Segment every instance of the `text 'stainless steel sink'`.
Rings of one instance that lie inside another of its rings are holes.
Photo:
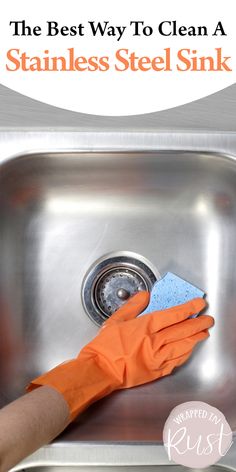
[[[132,251],[145,257],[163,274],[167,271],[173,271],[206,291],[211,313],[217,321],[209,339],[197,348],[190,361],[170,376],[145,386],[115,393],[91,407],[57,439],[52,448],[63,443],[143,443],[148,445],[162,440],[162,428],[171,408],[185,401],[201,400],[219,408],[225,415],[232,428],[236,430],[236,372],[235,368],[236,348],[235,338],[236,328],[236,164],[234,158],[218,153],[160,151],[156,152],[46,153],[34,153],[4,160],[0,168],[0,262],[1,328],[0,401],[2,406],[20,394],[29,380],[59,363],[74,356],[96,334],[98,327],[85,312],[81,299],[81,288],[85,275],[95,260],[113,251]],[[53,471],[58,469],[49,468],[44,470]]]

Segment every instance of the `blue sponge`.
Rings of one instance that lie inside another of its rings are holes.
[[[163,310],[167,308],[179,305],[189,301],[194,298],[201,297],[203,298],[205,294],[204,292],[188,282],[174,274],[169,271],[163,278],[155,283],[153,287],[151,292],[150,301],[148,307],[143,311],[141,315],[149,313],[158,310]]]

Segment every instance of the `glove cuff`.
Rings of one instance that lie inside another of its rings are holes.
[[[77,415],[87,408],[92,403],[104,397],[120,387],[118,380],[111,375],[99,365],[99,360],[97,356],[82,356],[77,358],[63,363],[44,374],[31,381],[29,385],[26,387],[26,391],[29,392],[41,386],[48,386],[57,390],[64,398],[68,405],[70,413],[70,421],[73,421]]]

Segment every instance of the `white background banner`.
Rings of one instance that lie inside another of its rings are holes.
[[[218,91],[236,82],[236,53],[235,0],[213,1],[166,0],[162,2],[151,0],[144,1],[122,0],[118,2],[107,0],[89,0],[85,1],[71,0],[60,2],[56,0],[37,2],[30,0],[8,0],[2,10],[0,20],[0,83],[27,96],[52,105],[75,111],[100,115],[129,115],[153,112],[170,108],[190,102]]]

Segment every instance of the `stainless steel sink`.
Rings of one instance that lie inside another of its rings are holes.
[[[75,133],[70,143],[71,133],[46,135],[44,143],[44,133],[16,134],[11,138],[7,133],[0,135],[0,153],[2,144],[2,155],[0,169],[0,262],[1,327],[0,400],[2,406],[22,393],[27,382],[38,374],[75,355],[96,333],[98,328],[84,311],[81,299],[81,286],[86,273],[95,260],[112,251],[132,251],[149,259],[162,275],[167,271],[173,271],[206,291],[210,313],[214,315],[216,322],[210,338],[197,349],[189,362],[170,376],[148,385],[114,394],[91,407],[51,445],[44,448],[22,463],[22,467],[38,466],[35,470],[41,471],[43,464],[45,471],[57,471],[58,457],[67,457],[67,466],[86,464],[74,450],[85,446],[103,445],[102,465],[110,464],[105,452],[112,443],[113,449],[126,451],[142,445],[143,457],[147,457],[148,447],[153,451],[150,465],[169,463],[161,445],[163,425],[172,408],[183,401],[201,400],[219,408],[225,415],[233,430],[236,430],[236,377],[235,373],[236,283],[236,166],[235,162],[236,146],[234,135],[190,135],[158,135],[130,136],[107,136],[107,145],[103,136],[83,136]],[[140,462],[125,460],[121,453],[114,464],[125,465],[128,471],[138,464],[143,471]],[[90,463],[99,465],[96,452],[92,452],[95,460]],[[230,467],[236,467],[231,451],[230,462]],[[12,156],[17,148],[19,156]]]

